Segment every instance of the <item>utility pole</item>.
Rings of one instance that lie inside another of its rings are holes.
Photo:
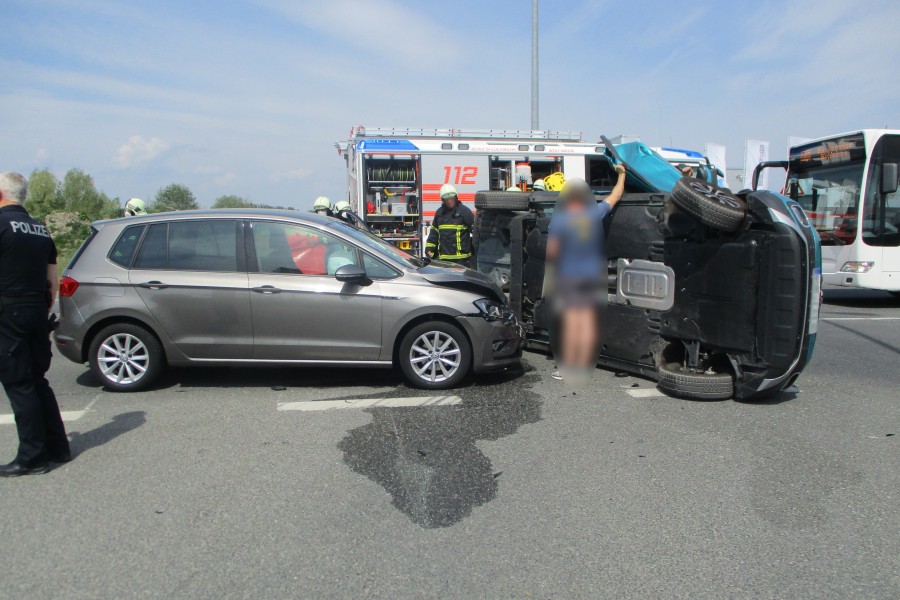
[[[532,71],[531,94],[531,130],[539,130],[539,106],[538,47],[538,0],[532,0]]]

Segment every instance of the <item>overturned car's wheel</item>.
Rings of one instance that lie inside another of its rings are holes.
[[[109,390],[119,392],[139,391],[148,387],[156,380],[165,368],[165,361],[163,349],[154,335],[142,327],[129,323],[112,324],[103,329],[94,337],[89,350],[89,363],[94,376]]]
[[[660,390],[668,395],[679,398],[703,400],[720,400],[733,398],[734,393],[734,379],[730,373],[718,371],[711,368],[701,372],[694,371],[687,368],[682,360],[672,359],[676,353],[669,350],[675,346],[671,345],[661,353],[662,358],[658,367],[658,375],[657,386]]]
[[[451,324],[441,321],[434,321],[421,324],[407,332],[400,344],[398,358],[401,369],[408,382],[415,387],[427,389],[445,389],[457,386],[466,376],[471,368],[472,356],[471,345],[462,330]]]
[[[711,228],[726,232],[734,232],[741,226],[746,216],[746,202],[726,189],[717,188],[705,181],[691,177],[684,177],[676,182],[671,194],[671,200],[673,204]]]
[[[520,210],[528,210],[529,206],[529,198],[528,194],[521,192],[489,191],[481,191],[476,193],[475,200],[476,209]]]

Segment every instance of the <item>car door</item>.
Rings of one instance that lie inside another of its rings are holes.
[[[360,264],[360,251],[355,246],[328,232],[292,222],[252,220],[247,236],[251,307],[254,335],[253,359],[277,361],[376,361],[380,358],[382,342],[382,305],[381,286],[377,281],[364,285],[338,282],[334,275],[337,268],[346,264]]]
[[[245,264],[242,224],[239,220],[208,218],[155,223],[147,229],[129,274],[130,282],[165,333],[186,356],[193,359],[217,359],[246,360],[251,359],[253,342],[248,281]]]

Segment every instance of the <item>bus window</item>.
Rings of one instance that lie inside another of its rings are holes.
[[[880,194],[881,168],[881,163],[900,163],[900,136],[894,135],[886,135],[876,143],[871,163],[863,217],[863,243],[872,246],[886,246],[893,247],[900,246],[900,191],[885,195]]]

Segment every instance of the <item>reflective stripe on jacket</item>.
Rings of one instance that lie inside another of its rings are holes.
[[[472,255],[472,249],[471,232],[474,221],[474,217],[470,209],[460,203],[451,210],[442,205],[436,212],[426,244],[427,252],[435,251],[437,259],[454,260],[467,258]]]

